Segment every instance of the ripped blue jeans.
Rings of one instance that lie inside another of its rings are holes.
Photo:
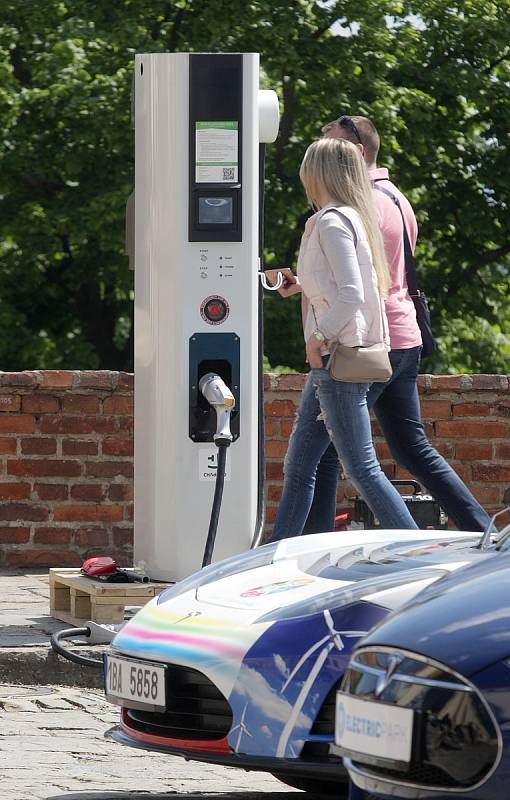
[[[373,445],[370,418],[366,400],[369,384],[334,381],[327,370],[315,368],[310,371],[304,388],[284,463],[284,487],[270,542],[301,534],[313,500],[316,470],[323,454],[332,440],[342,464],[345,476],[365,500],[383,528],[402,529],[413,529],[417,527],[400,495],[384,474],[377,459]]]

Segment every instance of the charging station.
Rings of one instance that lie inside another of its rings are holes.
[[[214,498],[218,464],[217,439],[221,400],[215,408],[202,391],[212,375],[231,392],[231,399],[223,401],[224,420],[230,423],[230,439],[224,471],[224,493],[214,551],[215,561],[250,548],[263,520],[260,395],[261,391],[260,312],[261,216],[263,204],[263,143],[276,140],[279,121],[277,94],[259,88],[259,54],[161,54],[136,55],[135,64],[135,244],[135,507],[134,562],[155,579],[178,580],[200,568]]]

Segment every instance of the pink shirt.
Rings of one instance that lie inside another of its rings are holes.
[[[379,216],[379,223],[385,247],[386,256],[390,272],[391,284],[385,304],[389,327],[391,343],[391,349],[408,349],[422,344],[421,335],[416,319],[414,304],[408,293],[405,268],[402,218],[399,209],[391,199],[381,191],[374,190],[373,194],[375,206]],[[417,223],[411,204],[389,179],[388,170],[384,168],[369,169],[370,180],[383,179],[378,181],[378,185],[396,195],[400,201],[411,246],[414,252],[417,236]]]

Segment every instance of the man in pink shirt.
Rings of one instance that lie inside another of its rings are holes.
[[[414,305],[407,288],[404,253],[404,219],[412,250],[415,246],[417,237],[417,223],[412,207],[407,199],[389,179],[388,169],[376,167],[380,140],[374,124],[366,117],[344,115],[322,128],[323,136],[348,139],[361,150],[374,186],[374,200],[380,219],[380,226],[391,276],[391,286],[386,303],[391,343],[390,359],[393,367],[393,377],[385,384],[372,384],[367,397],[368,407],[372,408],[396,463],[408,470],[437,500],[459,530],[482,531],[488,526],[490,518],[455,472],[432,446],[427,438],[421,416],[417,382],[422,346],[421,334],[417,323]],[[333,530],[339,465],[334,446],[330,445],[323,456],[317,470],[314,499],[303,533]],[[398,198],[402,213],[391,197],[376,187],[383,188]]]

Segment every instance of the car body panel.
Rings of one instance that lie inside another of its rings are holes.
[[[289,763],[309,774],[331,774],[337,764],[338,781],[346,778],[334,755],[315,762],[304,755],[304,745],[322,743],[328,748],[333,741],[333,730],[321,735],[314,732],[314,724],[326,700],[340,680],[355,644],[389,613],[444,574],[456,570],[481,555],[474,549],[481,535],[477,532],[367,530],[297,537],[280,542],[273,553],[271,563],[229,573],[227,568],[214,580],[214,565],[182,582],[182,594],[178,584],[147,604],[123,627],[112,642],[113,654],[185,667],[200,671],[218,688],[229,703],[233,720],[225,739],[230,753],[224,753],[225,742],[203,745],[162,736],[145,738],[125,722],[110,735],[124,743],[218,763],[232,763],[248,769],[263,769],[290,772]]]

